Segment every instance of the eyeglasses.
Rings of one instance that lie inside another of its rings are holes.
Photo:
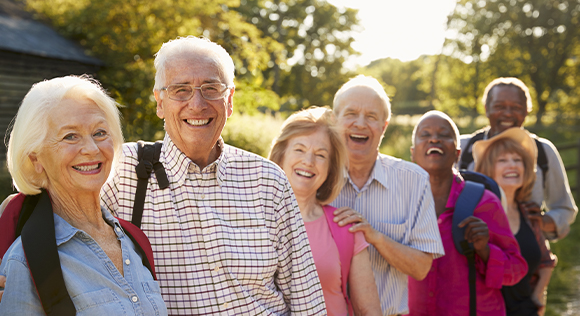
[[[180,101],[186,101],[192,98],[195,89],[200,90],[202,97],[207,100],[216,100],[220,99],[225,96],[229,87],[222,83],[206,83],[198,87],[188,84],[172,84],[160,89],[167,91],[168,97],[173,100]]]

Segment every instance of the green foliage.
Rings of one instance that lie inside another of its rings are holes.
[[[233,114],[228,120],[223,131],[222,135],[225,142],[233,146],[267,157],[271,147],[272,141],[279,133],[284,119],[278,115],[274,116],[268,113],[266,114],[258,113],[254,115],[242,114]]]
[[[240,5],[238,0],[221,0],[179,1],[161,0],[157,1],[113,0],[90,1],[86,0],[27,0],[30,8],[51,21],[54,27],[63,35],[79,42],[85,47],[90,48],[89,54],[93,55],[105,62],[106,67],[99,72],[99,79],[117,101],[124,106],[121,110],[125,122],[124,133],[127,140],[144,139],[152,139],[157,131],[162,130],[162,121],[156,117],[156,105],[152,95],[154,72],[153,64],[154,54],[164,42],[179,36],[202,35],[221,45],[230,52],[238,69],[243,65],[247,72],[253,77],[260,78],[262,69],[269,63],[271,53],[282,49],[281,45],[269,37],[265,37],[254,25],[247,23],[239,13],[228,8]],[[257,101],[266,100],[261,106],[278,106],[272,100],[271,94],[258,85],[259,81],[246,79],[238,83],[248,91],[254,91],[258,97],[250,106],[254,107]],[[245,109],[244,104],[239,104],[239,109]]]
[[[490,1],[470,0],[460,0],[448,20],[448,29],[457,33],[457,38],[447,41],[446,48],[454,56],[472,64],[476,72],[472,80],[479,82],[488,76],[478,74],[488,70],[494,77],[507,76],[515,76],[526,82],[534,94],[536,113],[536,124],[541,126],[543,117],[548,110],[567,110],[571,107],[559,102],[565,99],[575,101],[572,108],[578,110],[580,106],[577,100],[578,92],[577,76],[579,63],[578,58],[580,47],[580,6],[576,0],[494,0]]]
[[[282,50],[271,53],[271,59],[263,73],[264,77],[264,83],[281,97],[282,110],[291,111],[312,105],[331,105],[334,94],[338,89],[352,74],[347,72],[342,66],[343,62],[351,55],[357,53],[350,47],[353,40],[348,34],[356,28],[358,21],[356,15],[357,11],[352,9],[340,10],[323,0],[241,0],[241,5],[235,9],[243,15],[247,21],[255,25],[266,35],[275,40],[283,46]]]

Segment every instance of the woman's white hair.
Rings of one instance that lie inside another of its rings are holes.
[[[166,82],[166,69],[168,64],[175,59],[190,55],[193,57],[203,55],[213,59],[214,63],[218,68],[224,84],[230,87],[234,87],[234,75],[235,67],[232,58],[223,47],[205,38],[201,37],[187,36],[189,37],[179,37],[164,43],[156,54],[154,65],[156,70],[154,90],[159,90],[165,86]]]
[[[345,92],[354,87],[366,87],[374,91],[379,98],[383,104],[386,122],[390,121],[391,115],[391,105],[388,97],[383,87],[378,80],[372,77],[363,75],[358,75],[352,78],[342,86],[335,94],[333,101],[333,109],[335,114],[337,115],[340,113],[341,105],[341,97]]]
[[[35,83],[24,98],[14,121],[7,148],[7,165],[15,186],[20,192],[29,195],[39,194],[41,188],[46,188],[47,183],[46,173],[39,174],[35,172],[34,167],[29,157],[30,153],[41,153],[48,131],[48,119],[50,111],[60,105],[63,99],[88,99],[93,101],[105,115],[109,127],[115,153],[113,169],[121,154],[123,138],[120,122],[120,113],[117,107],[117,103],[110,97],[106,93],[97,81],[86,76],[66,76]],[[61,120],[67,120],[64,116]]]

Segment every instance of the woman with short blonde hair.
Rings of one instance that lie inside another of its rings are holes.
[[[313,107],[293,114],[283,124],[280,134],[274,141],[268,158],[278,164],[285,172],[293,189],[305,226],[329,315],[381,315],[378,295],[371,266],[366,242],[362,233],[349,233],[348,228],[353,225],[341,227],[333,221],[335,208],[329,205],[338,195],[344,183],[347,163],[346,148],[334,123],[334,116],[330,109],[322,107]]]

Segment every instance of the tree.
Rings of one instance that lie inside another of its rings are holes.
[[[482,68],[495,76],[513,76],[518,77],[528,83],[537,105],[536,124],[541,125],[543,116],[550,107],[557,109],[562,96],[571,94],[578,95],[576,91],[576,83],[571,76],[577,74],[580,33],[580,1],[573,0],[460,0],[449,18],[448,28],[458,35],[447,42],[447,49],[455,56],[475,65],[477,78]]]
[[[241,5],[235,9],[267,36],[271,37],[283,46],[282,50],[276,52],[272,51],[268,68],[263,72],[265,84],[271,86],[273,90],[286,102],[285,109],[294,110],[313,104],[322,105],[331,104],[334,93],[348,78],[351,74],[345,71],[342,64],[349,56],[356,53],[351,47],[352,39],[349,34],[357,28],[358,20],[356,16],[357,11],[352,9],[339,9],[323,0],[242,0]]]
[[[152,93],[154,74],[153,62],[154,54],[163,43],[178,36],[202,35],[220,44],[232,55],[237,69],[243,69],[248,75],[239,79],[236,84],[242,89],[236,90],[236,99],[245,101],[233,107],[244,110],[259,105],[277,105],[276,95],[260,86],[261,72],[269,62],[271,53],[283,49],[279,43],[263,35],[255,26],[245,21],[239,13],[229,9],[239,5],[239,0],[201,0],[195,1],[175,0],[140,1],[134,0],[27,0],[28,6],[43,18],[48,19],[61,34],[78,42],[87,49],[88,53],[104,61],[107,66],[98,73],[99,79],[117,101],[125,107],[120,108],[124,118],[124,135],[129,140],[158,138],[162,134],[162,121],[156,117],[156,106]]]

